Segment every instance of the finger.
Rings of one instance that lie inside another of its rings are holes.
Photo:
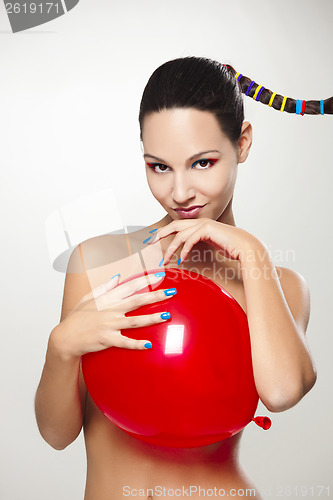
[[[219,248],[218,253],[222,255],[228,259],[233,260],[238,260],[237,257],[232,256],[227,250],[223,249],[220,249]]]
[[[96,299],[98,297],[111,290],[116,287],[119,282],[120,277],[120,273],[118,273],[108,280],[100,285],[96,287],[92,290],[92,297]]]
[[[202,228],[200,228],[195,231],[187,238],[185,242],[182,250],[180,254],[181,261],[185,260],[188,254],[193,246],[200,241],[206,241],[211,239],[209,235],[204,234]]]
[[[214,230],[210,224],[205,223],[205,224],[195,231],[187,240],[184,244],[183,248],[180,254],[181,260],[185,260],[188,254],[193,246],[200,241],[205,241],[211,245],[218,250],[218,252],[230,259],[234,260],[238,260],[238,257],[233,255],[235,249],[231,246],[229,241],[225,242],[219,238],[217,233]]]
[[[171,257],[177,250],[180,246],[186,242],[195,231],[195,228],[192,226],[178,232],[174,239],[173,240],[169,245],[164,255],[164,265],[165,265],[170,261]],[[183,257],[180,261],[184,261]]]
[[[118,328],[121,330],[135,328],[139,328],[149,326],[167,321],[170,319],[168,318],[164,319],[160,316],[164,313],[169,311],[163,311],[149,315],[129,316],[124,316],[117,321],[117,325],[121,325]]]
[[[165,274],[164,272],[159,272],[155,274],[153,273],[148,275],[133,279],[125,283],[123,283],[101,295],[95,299],[94,303],[94,307],[99,311],[107,309],[111,307],[116,309],[120,311],[123,309],[122,304],[125,298],[133,296],[135,292],[148,287],[149,284],[155,284],[160,282],[164,278]]]
[[[81,300],[84,300],[95,299],[99,297],[108,291],[116,287],[119,282],[120,276],[120,274],[118,273],[108,280],[99,285],[95,287],[89,292],[83,296]]]
[[[123,312],[129,312],[139,308],[139,307],[153,303],[162,301],[169,298],[173,297],[173,295],[166,295],[165,292],[166,288],[162,290],[156,290],[158,291],[144,293],[129,297],[123,300],[118,309]]]
[[[125,283],[120,284],[116,289],[112,291],[112,296],[117,300],[122,300],[140,290],[149,286],[149,284],[155,284],[161,281],[164,277],[166,273],[160,272],[155,274],[153,273],[136,278],[129,281]]]
[[[144,346],[148,343],[152,343],[148,340],[141,340],[134,339],[124,336],[120,333],[120,332],[116,334],[112,334],[112,344],[114,347],[130,349],[146,350],[148,348]]]
[[[193,226],[195,224],[197,224],[198,220],[196,219],[190,219],[192,220],[186,219],[188,220],[175,220],[170,223],[162,228],[160,228],[153,234],[155,234],[154,239],[151,240],[151,244],[153,244],[162,239],[185,228]]]

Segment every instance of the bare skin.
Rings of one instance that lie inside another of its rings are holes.
[[[142,272],[142,255],[148,270],[157,268],[159,259],[152,259],[151,249],[142,244],[151,229],[165,227],[173,221],[181,218],[173,209],[203,204],[202,217],[236,227],[232,209],[232,203],[238,164],[246,160],[252,141],[252,127],[245,121],[237,148],[222,133],[213,115],[192,109],[164,111],[146,116],[143,135],[146,162],[159,163],[156,167],[146,165],[147,180],[153,195],[168,213],[165,217],[153,225],[128,236],[106,235],[83,242],[73,252],[66,277],[61,320],[51,333],[42,378],[36,394],[36,417],[42,437],[56,449],[63,449],[76,439],[83,426],[87,455],[87,477],[85,500],[118,500],[126,495],[157,499],[156,486],[179,492],[164,495],[186,497],[191,486],[206,489],[225,489],[225,495],[237,498],[251,497],[262,498],[239,462],[239,448],[242,431],[226,440],[203,447],[181,449],[153,446],[131,437],[106,418],[96,406],[86,389],[80,365],[81,354],[114,345],[118,347],[143,349],[144,340],[136,341],[121,337],[118,328],[125,328],[120,312],[128,302],[120,300],[117,313],[110,312],[111,334],[101,328],[99,313],[86,310],[87,317],[82,315],[82,298],[114,274],[121,273],[121,280]],[[179,267],[197,270],[223,287],[236,299],[251,321],[256,384],[260,398],[270,411],[282,411],[296,404],[315,383],[315,372],[303,339],[309,318],[309,296],[306,284],[297,274],[285,268],[278,268],[279,283],[259,281],[252,287],[251,280],[243,276],[241,262],[217,255],[216,250],[205,241],[199,241]],[[273,353],[268,361],[271,367],[269,378],[261,361],[261,351]],[[175,237],[171,234],[160,241],[162,256]],[[268,332],[261,326],[267,324],[266,308],[277,326]],[[278,361],[283,359],[283,369],[289,372],[290,385],[285,384]],[[165,267],[174,267],[181,251],[179,247]],[[218,152],[188,160],[193,154],[213,149]],[[266,292],[270,294],[271,300],[257,311],[256,304],[264,301]],[[195,160],[208,157],[217,160],[212,168],[205,160],[198,164]],[[252,236],[249,240],[254,249],[262,248],[261,242]],[[277,385],[279,398],[270,399],[271,389]],[[207,264],[204,255],[208,248],[213,259]],[[203,495],[191,490],[191,498],[200,499]],[[194,249],[202,258],[194,262]],[[91,322],[92,327],[88,330],[86,318]],[[245,296],[250,288],[253,292]]]
[[[139,490],[147,492],[146,499],[159,486],[174,490],[180,487],[181,491],[198,486],[207,490],[215,487],[219,489],[224,488],[229,495],[239,499],[247,495],[241,491],[239,497],[236,490],[248,490],[247,496],[262,498],[255,486],[239,463],[239,446],[243,431],[223,441],[203,447],[182,449],[158,447],[132,438],[107,419],[98,408],[88,393],[86,393],[85,411],[83,428],[87,454],[87,479],[85,500],[104,499],[112,500],[122,498],[124,492],[132,490],[139,495]],[[206,276],[216,281],[232,295],[246,312],[246,302],[241,277],[223,281],[206,272]],[[139,244],[146,236],[150,229],[163,226],[166,218],[154,225],[131,235],[131,243],[135,239]],[[125,258],[124,266],[116,268],[124,279],[129,275]],[[187,263],[177,267],[188,269],[194,266],[189,259]],[[226,259],[224,265],[239,267],[237,263],[233,263]],[[196,499],[200,496],[193,489],[190,496]],[[130,275],[141,271],[131,268]],[[84,380],[80,372],[81,382],[85,392]],[[173,267],[178,256],[167,267]],[[223,265],[220,258],[215,264],[219,266]],[[164,249],[172,238],[162,244]],[[198,262],[194,264],[198,269]],[[99,245],[104,246],[100,240]]]
[[[81,398],[84,412],[83,427],[87,457],[87,478],[85,500],[104,499],[115,500],[123,497],[123,492],[133,491],[133,495],[139,495],[139,491],[147,493],[146,498],[152,498],[156,487],[160,487],[173,490],[188,491],[192,485],[191,498],[200,499],[194,488],[199,486],[206,490],[211,488],[224,489],[228,495],[237,498],[246,496],[262,499],[260,493],[239,462],[239,448],[243,431],[227,439],[214,444],[197,448],[182,449],[157,447],[138,440],[128,435],[105,417],[98,408],[87,391],[80,367],[80,378]],[[246,313],[246,299],[239,264],[226,258],[224,262],[220,259],[214,263],[219,267],[237,269],[231,276],[236,276],[225,281],[206,271],[204,275],[218,283],[234,297]],[[125,254],[115,268],[113,264],[109,272],[120,272],[123,279],[131,275],[141,272],[141,268],[129,267],[129,256]],[[162,227],[170,219],[166,217],[158,223],[130,235],[130,247],[141,246],[150,229]],[[105,255],[110,248],[112,236],[95,237],[94,245],[100,249],[105,248]],[[88,256],[92,251],[91,242],[84,242],[83,247],[83,255]],[[191,260],[176,267],[187,269],[194,269]],[[163,253],[172,239],[168,238],[163,244]],[[171,263],[165,267],[173,267],[178,258],[178,253]],[[87,290],[81,286],[81,293],[89,291],[89,284],[87,280]],[[117,245],[125,250],[127,246],[123,240],[123,245]],[[125,236],[116,238],[125,240]],[[198,269],[198,261],[194,264]]]

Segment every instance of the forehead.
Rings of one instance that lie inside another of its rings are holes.
[[[170,152],[170,145],[179,151],[183,151],[187,158],[195,151],[213,149],[217,149],[224,142],[228,140],[224,133],[220,129],[217,119],[212,113],[191,108],[175,108],[152,113],[145,117],[142,132],[142,136],[145,152],[162,156]]]

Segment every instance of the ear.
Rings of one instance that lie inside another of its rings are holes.
[[[242,163],[247,159],[252,143],[252,127],[251,123],[244,121],[242,125],[241,132],[241,136],[238,143],[238,163]]]

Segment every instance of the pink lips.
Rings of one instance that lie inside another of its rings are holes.
[[[183,218],[192,218],[196,216],[205,205],[203,206],[196,206],[190,207],[187,209],[173,209]]]

